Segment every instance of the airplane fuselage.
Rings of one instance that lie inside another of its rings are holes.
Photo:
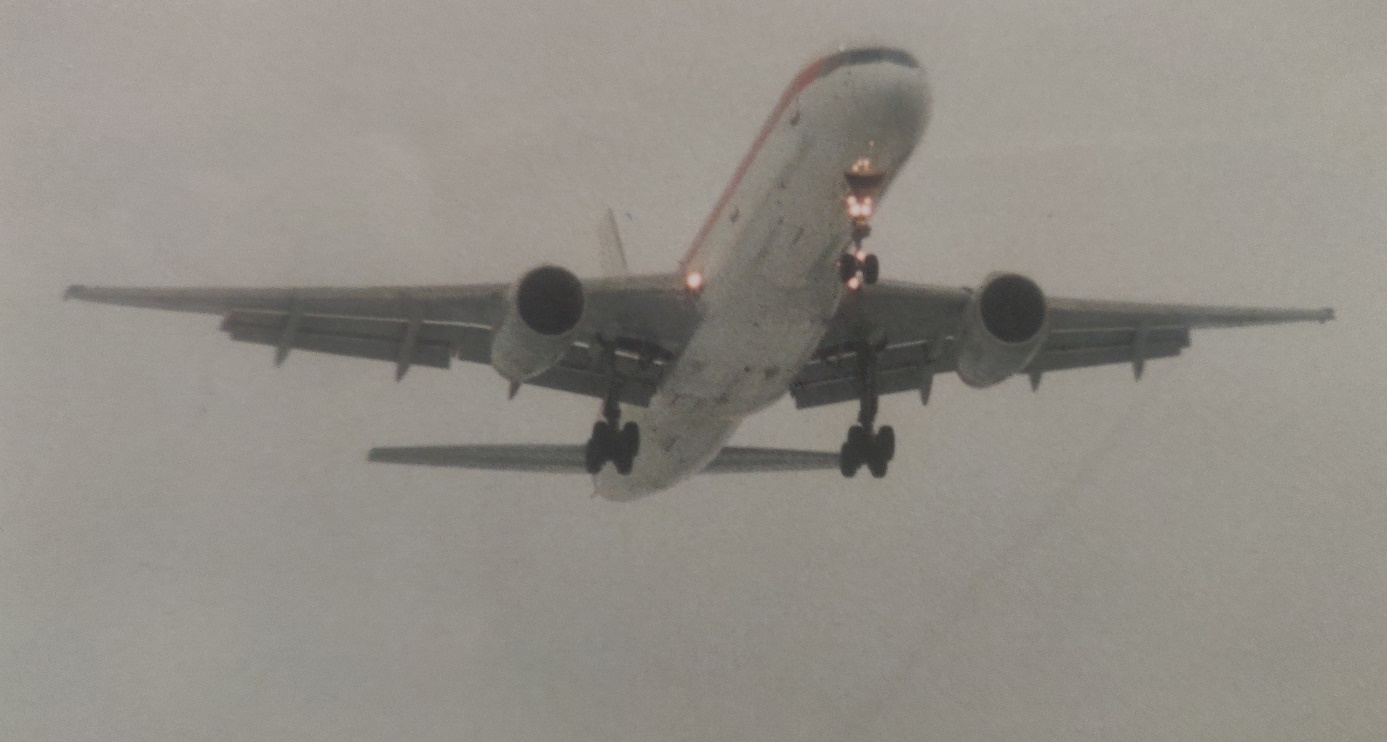
[[[607,466],[597,477],[597,493],[611,500],[629,500],[670,487],[705,466],[728,441],[744,418],[780,400],[820,342],[847,288],[838,275],[837,262],[851,242],[852,225],[843,205],[849,190],[843,174],[859,158],[868,157],[889,183],[921,138],[929,115],[929,94],[921,68],[906,53],[887,49],[859,49],[826,57],[803,69],[785,92],[684,257],[682,271],[702,278],[697,328],[647,409],[629,409],[627,416],[641,425],[642,443],[631,473],[623,477]]]

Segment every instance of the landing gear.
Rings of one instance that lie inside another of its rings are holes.
[[[874,254],[867,254],[861,260],[861,267],[863,279],[867,285],[875,284],[878,280],[880,269],[879,258]]]
[[[865,284],[875,284],[879,278],[880,266],[878,258],[864,250],[863,241],[871,234],[870,219],[874,212],[875,202],[884,180],[884,174],[875,168],[869,157],[861,157],[843,174],[850,190],[845,200],[845,208],[852,225],[852,249],[840,257],[838,268],[840,280],[851,288],[856,289]]]
[[[859,268],[857,257],[852,251],[841,255],[838,261],[838,271],[840,280],[844,283],[848,283],[857,275]]]
[[[847,441],[840,448],[840,470],[844,477],[853,477],[864,464],[875,478],[883,478],[887,474],[888,466],[894,455],[894,432],[891,426],[883,426],[874,434],[865,426],[855,425],[850,428]]]
[[[895,456],[895,435],[892,427],[884,426],[874,432],[874,423],[878,408],[875,349],[865,342],[857,351],[861,393],[858,423],[849,429],[847,439],[840,449],[840,471],[844,477],[853,477],[862,466],[866,465],[874,478],[882,478],[886,475],[889,463]]]
[[[639,451],[640,440],[639,427],[635,422],[628,422],[619,428],[605,420],[594,423],[592,434],[585,448],[585,467],[589,474],[598,474],[609,460],[619,474],[626,475],[631,472],[635,456]]]
[[[840,280],[851,288],[856,289],[865,284],[869,285],[877,283],[880,273],[880,263],[877,256],[859,249],[845,253],[838,259],[837,268]]]
[[[622,425],[620,420],[621,414],[618,399],[620,387],[615,381],[603,403],[603,419],[593,424],[592,433],[585,447],[585,470],[595,476],[607,462],[611,462],[619,474],[628,475],[632,470],[634,460],[640,449],[640,426],[632,421]]]

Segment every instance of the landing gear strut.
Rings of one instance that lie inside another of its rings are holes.
[[[613,373],[613,379],[603,403],[602,411],[603,419],[594,423],[591,435],[585,447],[585,470],[596,476],[607,462],[611,462],[619,474],[628,475],[632,470],[634,459],[639,451],[640,443],[639,425],[631,421],[621,425],[621,413],[618,401],[621,387]]]
[[[879,258],[865,251],[862,244],[871,232],[870,221],[885,175],[875,168],[869,157],[861,157],[843,174],[850,191],[845,200],[845,207],[852,224],[852,249],[840,257],[838,265],[840,280],[855,290],[863,284],[875,284],[879,278],[880,270]]]
[[[895,436],[892,426],[884,426],[874,431],[874,424],[879,405],[879,397],[877,387],[875,349],[863,342],[857,352],[861,393],[858,423],[849,429],[847,439],[840,449],[840,470],[844,477],[853,477],[861,466],[866,465],[874,478],[881,478],[886,475],[889,463],[895,456]]]

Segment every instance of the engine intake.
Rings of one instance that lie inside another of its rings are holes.
[[[542,335],[551,336],[563,335],[575,328],[581,318],[584,306],[584,295],[581,283],[574,274],[559,266],[543,266],[532,270],[521,278],[514,293],[514,303],[520,317],[529,328]]]
[[[1023,370],[1030,362],[1043,344],[1049,332],[1048,304],[1042,291],[1034,281],[1018,274],[1003,273],[990,275],[974,294],[965,311],[962,335],[957,356],[957,372],[964,382],[976,388],[991,386]]]
[[[571,272],[561,267],[548,265],[533,269],[521,277],[508,293],[507,310],[500,324],[494,329],[491,353],[492,364],[501,375],[512,382],[523,382],[551,368],[568,348],[583,316],[585,297],[581,281]]]

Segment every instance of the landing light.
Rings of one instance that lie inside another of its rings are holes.
[[[700,272],[692,272],[686,275],[686,286],[691,291],[697,291],[702,288],[704,279]]]
[[[847,284],[848,289],[855,291],[861,287],[861,276],[855,275],[848,280]]]
[[[874,209],[873,200],[871,196],[860,196],[853,194],[846,197],[846,204],[848,215],[853,219],[860,219],[864,220],[871,217]]]

